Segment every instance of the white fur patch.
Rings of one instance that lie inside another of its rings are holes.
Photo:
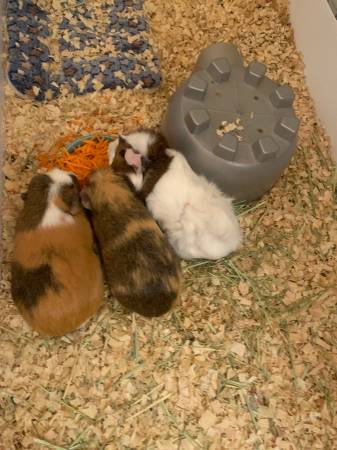
[[[61,186],[64,185],[68,185],[73,183],[73,181],[69,173],[56,168],[48,172],[47,174],[52,181],[49,192],[49,203],[50,203],[53,197],[58,193]]]
[[[56,168],[46,174],[51,178],[52,182],[49,192],[48,201],[48,206],[46,210],[40,225],[42,227],[50,227],[62,225],[67,224],[74,224],[75,222],[73,216],[64,212],[55,205],[53,201],[55,197],[59,191],[60,187],[64,185],[68,185],[74,183],[69,173]]]
[[[144,156],[147,156],[148,152],[150,146],[155,142],[156,138],[153,134],[146,131],[138,131],[140,132],[135,132],[125,136],[122,136],[129,144],[132,148],[140,153]]]
[[[143,185],[143,176],[141,172],[137,172],[139,173],[130,173],[127,175],[130,181],[133,185],[134,186],[136,191],[140,191]]]
[[[51,178],[54,183],[58,185],[71,184],[73,183],[73,181],[69,173],[56,168],[47,173],[47,175]]]
[[[47,209],[44,215],[40,226],[43,228],[48,227],[53,227],[61,225],[72,224],[76,223],[72,215],[64,212],[57,207],[53,204],[51,204]]]

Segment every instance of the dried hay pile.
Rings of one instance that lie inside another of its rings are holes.
[[[81,98],[64,98],[42,105],[34,105],[7,92],[7,142],[4,223],[5,264],[1,295],[0,449],[143,449],[150,450],[231,449],[335,449],[337,422],[334,413],[337,399],[336,270],[336,182],[326,136],[317,124],[312,102],[306,87],[301,59],[295,48],[283,1],[209,0],[205,2],[147,0],[145,5],[153,34],[153,41],[161,56],[165,82],[157,92],[106,91]],[[268,65],[268,76],[282,83],[289,82],[296,92],[296,113],[302,121],[298,150],[289,168],[269,195],[254,206],[240,208],[241,220],[246,236],[245,244],[233,257],[216,263],[195,262],[184,265],[186,285],[181,306],[165,318],[149,320],[127,314],[109,298],[102,313],[82,330],[61,339],[41,339],[27,329],[10,300],[8,265],[11,253],[14,217],[21,204],[20,194],[36,168],[35,154],[48,147],[63,134],[100,130],[107,132],[113,127],[134,128],[134,115],[142,118],[142,126],[158,125],[170,94],[189,73],[201,48],[218,40],[232,40],[238,45],[247,61],[257,58]]]

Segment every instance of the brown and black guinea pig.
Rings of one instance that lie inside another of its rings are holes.
[[[46,174],[37,174],[31,179],[27,192],[23,194],[24,206],[16,222],[16,227],[13,259],[11,265],[11,290],[13,299],[24,319],[33,329],[46,336],[60,336],[75,330],[97,312],[103,301],[103,275],[99,258],[95,249],[91,227],[80,202],[80,189],[76,176],[58,169],[54,169]]]
[[[107,280],[112,293],[119,302],[127,308],[144,316],[150,317],[159,316],[169,311],[179,297],[181,280],[180,261],[154,220],[142,202],[136,196],[130,182],[123,176],[116,174],[109,168],[95,170],[89,177],[88,181],[81,193],[82,204],[91,212],[92,223],[100,249]]]

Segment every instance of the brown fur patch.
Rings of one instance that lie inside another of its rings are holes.
[[[61,284],[56,279],[49,264],[43,264],[36,268],[27,269],[17,262],[13,262],[11,265],[11,291],[12,297],[18,306],[29,309],[35,306],[41,297],[46,294],[47,289],[50,289],[57,293],[61,290]]]
[[[48,201],[49,189],[52,181],[48,175],[42,174],[37,174],[31,180],[28,189],[24,196],[24,205],[16,223],[16,231],[22,231],[34,229],[39,225],[48,206]]]
[[[66,224],[51,228],[47,227],[16,233],[14,245],[14,259],[20,263],[25,268],[30,269],[39,267],[40,265],[47,264],[49,259],[55,254],[62,255],[64,251],[65,242],[69,242],[70,248],[76,250],[77,246],[93,249],[94,242],[90,225],[84,214],[79,214],[74,217],[75,224]]]
[[[118,218],[118,223],[121,225],[118,233],[116,233],[116,237],[114,241],[114,246],[116,247],[121,246],[131,239],[137,239],[141,238],[142,233],[146,230],[156,234],[158,233],[158,227],[156,223],[145,214],[143,219],[141,216],[135,220],[132,219],[135,215],[133,210],[130,208],[128,218],[130,220],[125,220],[125,216]],[[112,223],[116,228],[116,216],[114,213],[110,222],[110,230]]]
[[[127,228],[131,226],[131,223],[136,223],[138,220],[148,222],[156,226],[151,217],[149,221],[149,214],[146,209],[137,207],[133,203],[125,204],[123,200],[123,203],[103,203],[99,206],[97,205],[92,209],[93,217],[99,217],[99,220],[94,223],[95,232],[99,241],[101,241],[113,233],[114,241],[114,246],[120,245],[128,236]],[[133,234],[137,233],[134,229]],[[124,210],[121,212],[121,207]],[[134,228],[138,227],[135,224]]]
[[[80,192],[79,187],[77,182],[72,184],[68,184],[61,186],[60,190],[55,199],[54,202],[56,206],[66,213],[74,215],[78,213],[80,209]]]
[[[119,175],[114,173],[110,168],[105,168],[103,169],[95,170],[89,177],[85,189],[89,196],[92,208],[99,208],[104,204],[122,204],[126,206],[130,204],[130,200],[133,198],[133,194],[130,190],[126,188],[126,182],[124,178]]]
[[[149,163],[148,169],[144,176],[144,181],[143,186],[141,190],[138,195],[145,202],[146,197],[151,193],[155,185],[168,169],[170,163],[173,157],[168,156],[165,151],[168,147],[167,141],[165,139],[160,133],[154,133],[156,137],[156,141],[150,146],[148,155]]]
[[[158,316],[169,311],[175,302],[178,296],[178,289],[174,288],[170,278],[175,278],[179,287],[180,273],[180,268],[178,260],[170,251],[164,238],[159,246],[153,237],[153,232],[144,230],[118,247],[118,251],[111,252],[111,246],[104,247],[102,251],[108,280],[112,292],[124,306],[134,311],[146,316]],[[115,286],[121,286],[127,286],[122,294],[119,289],[115,290]]]
[[[127,141],[120,136],[119,135],[119,139],[114,158],[111,167],[115,173],[119,174],[123,174],[132,173],[134,172],[132,168],[128,165],[125,159],[125,153],[128,147],[130,149],[130,145],[126,142]]]

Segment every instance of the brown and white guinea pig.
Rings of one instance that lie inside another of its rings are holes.
[[[242,241],[242,235],[238,221],[233,210],[232,199],[227,196],[214,184],[192,170],[183,154],[173,149],[168,148],[167,142],[160,133],[149,130],[140,130],[118,138],[109,144],[109,162],[113,170],[122,171],[133,185],[140,199],[144,201],[152,215],[161,227],[176,252],[180,257],[188,259],[198,258],[217,259],[224,257],[238,248]]]
[[[57,336],[63,335],[76,329],[96,313],[102,304],[103,298],[103,275],[99,258],[96,252],[91,227],[80,202],[79,184],[75,176],[55,168],[46,174],[37,174],[31,179],[27,192],[23,195],[24,205],[16,223],[16,227],[13,259],[11,265],[11,289],[13,300],[27,323],[42,335]]]
[[[91,217],[94,230],[100,249],[107,280],[112,293],[119,302],[127,308],[144,316],[159,316],[169,311],[179,297],[181,276],[180,262],[158,226],[142,202],[136,196],[131,184],[126,178],[115,173],[109,168],[95,170],[89,177],[86,186],[82,189],[81,196],[83,205],[91,211]]]

